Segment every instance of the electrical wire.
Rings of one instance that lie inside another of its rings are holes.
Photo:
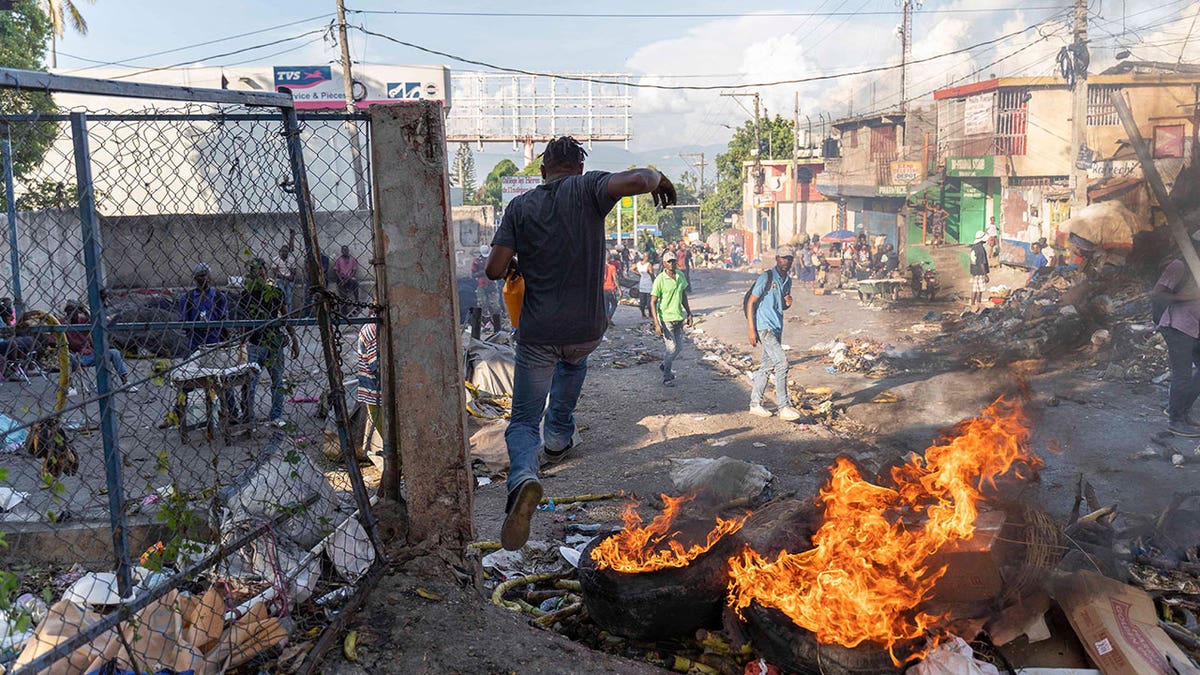
[[[713,85],[672,85],[614,80],[583,75],[571,75],[507,67],[472,59],[405,41],[383,33],[359,28],[362,32],[406,47],[452,60],[504,72],[556,79],[578,81],[645,89],[703,91],[757,88],[831,80],[854,76],[890,71],[902,67],[899,63],[890,65],[791,79],[766,82]],[[1043,20],[1027,27],[983,42],[932,56],[909,61],[908,65],[915,65],[979,49],[1025,33],[1036,28],[1047,20]],[[655,77],[652,75],[643,75],[640,77]]]
[[[101,61],[75,56],[70,57],[105,66],[143,67],[143,65],[130,62],[178,52],[219,43],[272,31],[330,17],[331,13],[321,15],[242,33],[232,35],[152,53],[126,58],[119,61]],[[89,67],[64,72],[68,74],[93,69]]]
[[[901,15],[903,10],[877,10],[861,12],[843,12],[839,11],[724,13],[574,13],[518,12],[455,11],[401,10],[359,10],[346,8],[348,13],[407,16],[502,18],[508,19],[541,18],[573,19],[578,18],[603,19],[712,19],[758,17],[785,17],[894,16]],[[966,14],[973,13],[988,13],[1018,9],[1020,4],[1010,7],[925,9],[922,13]],[[1069,9],[1063,5],[1022,8],[1031,11]]]
[[[325,29],[318,29],[293,36],[220,54],[212,55],[198,59],[194,59],[166,66],[148,68],[129,73],[112,76],[111,80],[124,79],[144,74],[186,66],[199,61],[204,61],[222,58],[277,45],[296,40],[312,35],[321,35],[325,34]]]

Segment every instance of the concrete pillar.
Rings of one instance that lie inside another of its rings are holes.
[[[410,543],[425,542],[460,552],[473,539],[472,516],[473,479],[469,466],[462,364],[444,121],[440,102],[413,102],[371,107],[371,139],[375,237],[382,255],[382,274],[378,286],[386,299],[387,312],[380,325],[380,373],[392,373],[392,381],[382,377],[384,404],[395,420],[395,435],[405,474]]]

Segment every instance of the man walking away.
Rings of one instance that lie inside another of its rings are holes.
[[[988,260],[988,252],[985,245],[986,235],[982,231],[975,234],[974,244],[970,247],[969,260],[969,271],[971,278],[971,309],[978,309],[982,304],[983,295],[990,280],[990,268]]]
[[[689,328],[692,324],[692,316],[687,299],[688,279],[677,269],[678,261],[675,252],[668,252],[664,257],[664,271],[655,279],[651,294],[651,311],[656,333],[664,338],[665,346],[665,354],[663,363],[660,367],[663,373],[663,385],[674,386],[675,376],[671,367],[683,347],[683,328],[685,321]]]
[[[530,519],[544,492],[538,479],[539,449],[549,461],[560,461],[574,445],[575,427],[574,413],[587,371],[587,357],[599,344],[607,325],[603,296],[605,253],[605,217],[621,197],[651,193],[657,206],[665,207],[676,203],[676,191],[671,182],[655,169],[635,169],[618,173],[584,172],[585,148],[572,137],[560,137],[550,141],[542,155],[542,185],[513,199],[504,213],[485,269],[489,279],[503,279],[512,264],[524,277],[525,289],[517,339],[511,419],[505,434],[510,462],[506,516],[500,537],[504,549],[519,550],[529,538]],[[545,412],[543,432],[538,433]]]
[[[286,425],[283,420],[285,357],[284,351],[285,337],[281,320],[288,318],[284,308],[282,291],[269,280],[266,273],[267,264],[262,258],[255,258],[248,264],[245,288],[238,300],[238,318],[260,323],[246,331],[247,355],[249,363],[257,363],[268,372],[272,387],[269,425],[280,429]],[[290,352],[293,359],[299,359],[299,342],[292,326],[286,324],[286,332],[290,342]],[[253,418],[253,410],[258,377],[250,382],[249,391],[250,409],[242,411],[247,421]]]
[[[643,319],[652,318],[650,311],[651,301],[651,294],[653,289],[654,277],[652,273],[653,267],[650,259],[651,257],[648,252],[643,254],[641,261],[637,263],[636,270],[639,275],[639,283],[638,287],[640,311]]]
[[[1190,410],[1200,394],[1200,324],[1200,289],[1182,260],[1176,259],[1168,265],[1156,283],[1152,296],[1158,326],[1168,348],[1170,371],[1169,401],[1166,411],[1169,419],[1168,430],[1175,435],[1185,437],[1200,437],[1200,429],[1190,417]]]
[[[749,293],[744,308],[747,319],[751,346],[762,344],[761,366],[754,376],[750,405],[750,413],[762,417],[769,417],[773,414],[761,404],[770,374],[774,374],[779,417],[790,422],[802,416],[792,405],[787,387],[788,362],[782,346],[783,312],[792,306],[790,270],[796,255],[791,247],[784,246],[777,249],[775,267],[759,275]]]
[[[606,318],[608,327],[614,326],[613,319],[621,294],[619,279],[619,254],[614,254],[605,266],[603,286]]]

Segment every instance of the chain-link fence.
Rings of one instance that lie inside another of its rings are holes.
[[[378,422],[378,387],[372,384],[374,361],[373,275],[365,121],[354,116],[297,115],[286,94],[246,93],[244,106],[238,93],[140,87],[132,103],[82,93],[124,93],[120,84],[44,76],[41,91],[32,92],[0,71],[0,92],[22,113],[0,116],[4,216],[0,311],[0,538],[0,663],[17,672],[90,672],[106,667],[135,672],[218,672],[259,658],[312,666],[314,640],[383,567],[366,491],[383,469],[378,438],[369,432]],[[145,101],[161,94],[181,103]]]

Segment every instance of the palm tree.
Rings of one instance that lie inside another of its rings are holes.
[[[41,9],[50,18],[53,28],[51,39],[51,67],[57,67],[56,50],[56,41],[64,36],[64,26],[68,21],[73,29],[81,35],[86,35],[88,28],[86,21],[73,0],[40,0]],[[95,0],[85,0],[90,4],[94,4]]]

